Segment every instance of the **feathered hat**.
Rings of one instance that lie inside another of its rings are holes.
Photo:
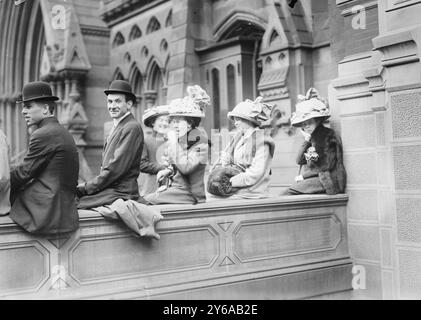
[[[320,96],[318,91],[314,88],[310,88],[307,92],[305,96],[301,95],[298,96],[298,102],[296,106],[296,112],[293,113],[291,117],[291,125],[298,126],[302,123],[310,119],[315,118],[321,118],[322,122],[326,120],[330,117],[330,113],[329,109],[327,105],[327,101]]]
[[[210,98],[206,92],[198,84],[193,86],[188,86],[187,91],[188,95],[181,99],[172,100],[168,107],[168,111],[170,116],[181,116],[199,118],[204,118],[206,109],[210,104]]]
[[[168,115],[169,113],[168,109],[168,105],[161,105],[159,106],[155,106],[147,109],[144,113],[142,118],[142,122],[143,122],[145,126],[152,127],[153,120],[162,115]]]
[[[263,98],[260,96],[254,101],[247,99],[245,101],[241,102],[235,106],[233,110],[227,114],[229,119],[234,120],[233,118],[236,117],[244,119],[249,121],[259,126],[260,126],[265,122],[270,119],[270,115],[273,107],[274,106],[269,104],[263,103]]]

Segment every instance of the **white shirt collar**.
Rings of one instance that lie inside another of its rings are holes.
[[[127,113],[118,119],[113,119],[114,127],[115,127],[125,118],[132,112],[128,111]]]

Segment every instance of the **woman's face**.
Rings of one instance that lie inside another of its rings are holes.
[[[170,130],[175,131],[178,137],[181,137],[187,134],[192,128],[190,124],[188,122],[184,117],[180,117],[176,116],[178,117],[171,117],[170,122]]]
[[[302,123],[301,126],[302,130],[307,133],[311,135],[318,125],[319,123],[319,121],[314,118],[307,120]]]
[[[153,130],[158,133],[163,135],[167,133],[169,125],[169,117],[166,115],[161,115],[156,118],[153,125]]]
[[[254,128],[254,126],[252,123],[248,121],[238,117],[234,117],[234,124],[238,131],[244,132],[251,128]]]

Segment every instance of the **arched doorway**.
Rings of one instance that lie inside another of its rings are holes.
[[[208,113],[213,115],[205,119],[205,128],[210,134],[212,129],[233,129],[232,123],[227,119],[227,113],[233,109],[237,103],[245,99],[255,99],[258,94],[257,87],[261,73],[261,68],[259,62],[259,55],[262,38],[265,31],[262,25],[254,22],[253,18],[248,19],[242,15],[234,16],[216,30],[216,34],[218,41],[215,45],[197,50],[202,62],[201,66],[204,77],[203,82],[212,99],[212,111]]]
[[[42,11],[39,0],[25,2],[19,6],[15,5],[14,1],[0,1],[0,8],[0,48],[0,85],[0,118],[1,122],[0,126],[5,133],[9,141],[11,153],[12,162],[18,162],[22,155],[26,152],[27,142],[27,128],[20,111],[21,111],[20,105],[16,104],[23,87],[24,83],[39,79],[41,67],[42,55],[45,44],[45,36]]]

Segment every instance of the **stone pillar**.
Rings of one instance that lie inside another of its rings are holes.
[[[144,96],[145,100],[146,108],[149,108],[155,105],[156,100],[157,96],[157,92],[154,90],[148,90],[144,92]]]

